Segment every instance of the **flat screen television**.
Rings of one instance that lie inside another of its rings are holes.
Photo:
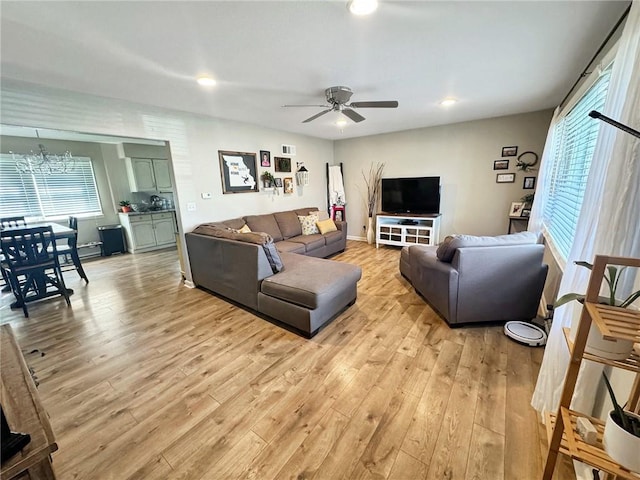
[[[415,177],[411,178],[382,178],[382,211],[388,213],[440,214],[440,177]]]

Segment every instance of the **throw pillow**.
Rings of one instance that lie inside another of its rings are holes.
[[[246,223],[242,228],[238,230],[238,233],[251,233],[252,231]]]
[[[330,232],[337,231],[337,228],[333,220],[329,218],[329,219],[324,220],[320,221],[317,222],[317,226],[321,234],[325,234]]]
[[[317,226],[318,219],[318,215],[313,213],[308,214],[310,215],[304,216],[297,216],[301,224],[302,231],[302,235],[318,234],[319,230]]]
[[[456,238],[456,235],[448,235],[444,240],[438,247],[436,253],[437,258],[441,261],[449,263],[453,258],[455,251],[456,246],[451,246],[452,241]]]

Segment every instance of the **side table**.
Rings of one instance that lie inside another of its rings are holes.
[[[513,216],[509,216],[509,221],[508,234],[512,234],[512,229],[514,225],[515,224],[519,222],[524,223],[525,230],[528,225],[529,219],[529,217]]]

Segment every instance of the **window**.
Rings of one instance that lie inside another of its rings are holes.
[[[73,170],[67,173],[51,174],[20,174],[15,167],[15,161],[11,154],[1,154],[0,159],[0,216],[11,216],[40,217],[48,218],[74,215],[95,215],[102,214],[101,206],[91,159],[87,157],[75,157],[75,162]]]
[[[554,129],[552,139],[553,147],[549,172],[549,188],[543,213],[543,225],[551,246],[565,259],[567,258],[573,241],[582,204],[592,158],[601,123],[587,115],[591,110],[601,110],[605,103],[611,71],[610,66],[599,77],[564,118],[559,121]]]

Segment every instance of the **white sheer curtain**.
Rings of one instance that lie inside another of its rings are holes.
[[[640,156],[640,140],[603,122],[597,140],[574,242],[560,284],[559,295],[569,292],[586,292],[589,270],[573,265],[574,260],[592,261],[595,254],[603,254],[640,257]],[[635,129],[640,130],[640,1],[634,0],[621,37],[615,59],[605,107],[601,113]],[[572,302],[556,310],[532,402],[533,407],[540,411],[555,411],[558,405],[569,357],[563,337],[562,328],[571,324],[576,302]],[[601,369],[590,362],[583,362],[582,372],[574,395],[573,408],[586,412],[592,411],[596,387]],[[540,174],[542,178],[532,211],[534,225],[541,213],[537,197],[543,197],[544,179],[544,161]]]
[[[551,160],[555,157],[553,137],[554,131],[559,119],[560,108],[558,106],[554,112],[545,142],[545,145],[541,160],[537,181],[538,185],[538,192],[545,192],[549,190],[551,177],[550,172]],[[545,195],[538,195],[534,200],[531,210],[528,225],[528,230],[537,233],[542,230],[542,217],[545,206]]]

